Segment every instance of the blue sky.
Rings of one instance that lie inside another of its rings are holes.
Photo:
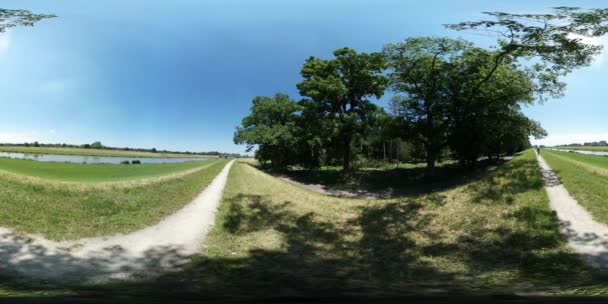
[[[307,56],[329,57],[334,49],[347,46],[366,52],[379,51],[385,43],[400,41],[410,36],[460,37],[480,43],[488,43],[478,36],[446,30],[441,24],[480,19],[483,11],[542,12],[553,6],[572,5],[572,1],[431,1],[356,1],[352,0],[228,1],[179,0],[167,1],[17,1],[3,0],[0,7],[28,9],[34,12],[55,14],[59,17],[44,21],[31,28],[19,28],[0,35],[0,142],[63,142],[81,144],[98,140],[107,145],[178,150],[244,152],[244,147],[232,144],[233,129],[248,112],[253,96],[285,92],[298,99],[295,84],[300,81],[299,70]],[[606,76],[608,71],[608,60],[603,53],[592,66],[577,71],[566,78],[568,88],[565,97],[525,109],[527,114],[541,122],[550,135],[539,143],[551,144],[608,139]],[[574,4],[584,7],[598,7],[597,1],[580,1]]]

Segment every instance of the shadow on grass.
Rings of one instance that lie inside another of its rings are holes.
[[[227,211],[218,221],[227,237],[261,233],[270,229],[279,235],[283,245],[278,249],[252,249],[244,256],[197,256],[183,271],[164,275],[153,281],[142,283],[120,283],[97,287],[73,287],[77,292],[93,296],[120,296],[169,298],[174,301],[181,299],[215,299],[219,298],[244,299],[282,299],[288,301],[328,299],[339,300],[335,297],[350,297],[351,301],[371,301],[372,297],[405,297],[422,293],[441,298],[441,295],[481,296],[484,301],[483,294],[523,292],[552,292],[562,288],[572,288],[605,282],[605,278],[597,276],[584,267],[576,256],[562,250],[564,243],[557,230],[558,223],[555,216],[545,205],[523,204],[512,213],[503,214],[515,224],[493,228],[486,225],[469,225],[464,233],[458,234],[456,242],[445,243],[438,235],[443,232],[432,227],[435,214],[427,211],[428,204],[439,206],[446,204],[447,197],[434,195],[427,204],[408,199],[401,199],[393,202],[360,206],[347,220],[335,221],[320,218],[313,213],[295,213],[289,201],[274,201],[265,195],[251,195],[241,193],[225,200]],[[516,168],[506,166],[495,171],[481,181],[476,193],[477,200],[469,204],[487,203],[498,198],[542,187],[542,178],[538,183],[538,170],[533,161],[522,160]],[[458,261],[461,270],[444,267],[428,262],[432,260]],[[538,302],[569,301],[569,297],[528,298]],[[486,275],[508,272],[499,282],[483,279]],[[509,200],[499,199],[494,204],[510,204]],[[482,191],[487,187],[494,187],[493,191]],[[425,243],[415,235],[424,235]],[[515,297],[513,302],[527,301]]]
[[[368,169],[354,171],[346,175],[338,168],[285,170],[278,171],[266,170],[268,174],[287,178],[305,185],[318,187],[326,193],[341,196],[354,196],[367,197],[390,198],[421,195],[452,188],[478,179],[490,170],[507,161],[505,160],[496,161],[482,160],[478,163],[477,169],[473,171],[464,169],[457,163],[447,163],[436,167],[433,179],[425,177],[425,167],[382,169]],[[262,169],[260,166],[255,168]]]

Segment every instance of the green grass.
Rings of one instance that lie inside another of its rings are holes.
[[[205,168],[183,176],[128,187],[119,183],[102,187],[79,184],[41,183],[22,181],[9,175],[0,175],[0,226],[13,228],[18,232],[33,233],[40,234],[50,239],[57,240],[76,239],[84,237],[101,236],[128,232],[148,226],[175,212],[189,202],[213,180],[228,161],[218,159]]]
[[[594,155],[578,153],[567,152],[550,150],[543,149],[541,152],[542,157],[547,153],[558,156],[565,157],[571,160],[576,161],[602,169],[608,169],[608,156]]]
[[[5,152],[15,152],[39,154],[49,154],[72,155],[103,156],[141,157],[162,158],[172,158],[170,157],[178,158],[201,157],[218,157],[213,155],[193,154],[163,153],[159,152],[155,153],[151,152],[131,151],[121,150],[92,149],[60,147],[34,147],[12,146],[0,146],[0,151]]]
[[[601,156],[583,155],[575,153],[561,152],[542,150],[541,154],[551,168],[555,171],[559,178],[566,188],[575,199],[592,214],[595,219],[604,223],[608,223],[608,204],[606,204],[606,198],[608,198],[608,177],[600,171],[593,170],[593,167],[604,168],[608,167],[608,158]]]
[[[327,190],[343,190],[356,193],[387,194],[392,197],[418,195],[422,193],[444,189],[468,182],[472,174],[463,169],[456,161],[447,160],[436,164],[435,178],[427,178],[425,173],[426,169],[426,163],[401,163],[399,167],[392,165],[385,168],[361,168],[345,175],[340,166],[326,166],[316,169],[293,169],[274,172],[268,171],[272,174],[286,175],[291,179],[304,184],[320,184]],[[487,165],[489,161],[485,160],[479,163],[481,168]]]
[[[131,165],[109,164],[81,164],[71,163],[43,162],[31,160],[13,159],[0,157],[0,171],[4,171],[16,174],[46,179],[53,180],[86,183],[122,181],[136,179],[157,177],[199,167],[212,161],[194,161],[174,163],[150,164]]]
[[[567,247],[565,241],[559,233],[557,217],[549,208],[538,166],[533,153],[529,151],[514,160],[463,185],[402,199],[380,200],[347,199],[325,196],[290,185],[258,170],[249,164],[237,163],[232,169],[215,225],[208,237],[201,255],[181,272],[165,275],[154,282],[142,284],[117,284],[104,287],[103,294],[114,292],[136,295],[167,295],[167,289],[182,296],[306,296],[373,295],[425,293],[511,294],[516,293],[565,293],[600,280]]]
[[[608,146],[560,146],[556,147],[552,147],[557,149],[572,150],[578,150],[595,151],[608,152]]]

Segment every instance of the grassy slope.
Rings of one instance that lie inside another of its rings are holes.
[[[76,148],[50,147],[33,147],[11,146],[0,146],[0,151],[5,152],[20,152],[25,153],[48,154],[75,155],[102,156],[111,156],[134,157],[150,157],[154,158],[167,157],[185,158],[192,157],[216,157],[218,156],[213,156],[198,154],[189,154],[191,155],[172,153],[163,153],[141,152],[137,151],[115,150],[93,149]]]
[[[202,255],[183,272],[164,276],[155,284],[111,286],[115,291],[136,293],[155,293],[161,285],[165,290],[172,289],[178,294],[195,293],[207,296],[218,295],[257,295],[262,296],[338,294],[352,292],[378,294],[395,292],[404,293],[442,291],[483,293],[494,292],[556,292],[592,282],[595,277],[572,253],[559,233],[557,219],[549,208],[538,166],[530,150],[526,154],[468,184],[416,197],[381,201],[371,201],[323,196],[282,182],[246,164],[234,164],[215,225],[208,237]]]
[[[210,161],[197,161],[174,163],[129,165],[105,164],[80,164],[70,163],[42,162],[30,160],[25,160],[4,158],[0,158],[0,170],[17,174],[53,180],[77,182],[84,183],[101,182],[122,181],[134,179],[156,177],[194,168],[207,164]]]
[[[541,152],[543,157],[545,153],[550,153],[551,155],[555,155],[563,157],[567,157],[569,159],[576,161],[582,162],[589,165],[602,169],[608,169],[608,157],[604,156],[567,152],[548,150],[543,149]]]
[[[221,160],[200,171],[176,178],[133,187],[108,187],[104,188],[78,187],[78,185],[54,184],[44,185],[22,182],[8,176],[0,176],[0,226],[13,228],[20,232],[41,234],[48,238],[56,240],[108,235],[132,231],[153,224],[182,207],[189,202],[212,181],[228,161]]]
[[[573,153],[549,151],[543,150],[541,154],[553,170],[555,170],[560,180],[568,190],[573,197],[592,214],[595,219],[608,224],[608,204],[605,203],[608,196],[608,177],[592,170],[589,166],[603,168],[608,167],[608,158],[601,156],[582,155]],[[576,162],[582,162],[582,165]]]

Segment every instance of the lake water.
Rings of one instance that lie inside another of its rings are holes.
[[[81,163],[101,163],[118,164],[124,161],[129,161],[138,160],[142,163],[170,163],[190,161],[208,160],[209,158],[198,157],[194,158],[161,158],[139,157],[125,157],[103,156],[66,155],[48,154],[35,154],[11,152],[0,152],[0,157],[14,158],[21,159],[26,159],[47,162],[58,162]]]
[[[604,156],[608,156],[608,152],[606,151],[595,151],[581,150],[577,150],[559,149],[555,149],[554,150],[553,148],[548,150],[552,150],[566,152],[573,152],[583,154],[593,155]]]

